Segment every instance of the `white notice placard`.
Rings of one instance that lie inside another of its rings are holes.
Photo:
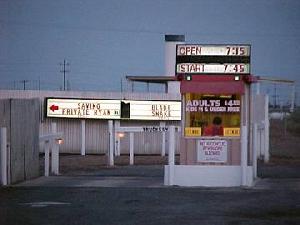
[[[227,141],[225,140],[199,140],[197,146],[197,161],[200,162],[217,162],[226,163],[227,161]]]

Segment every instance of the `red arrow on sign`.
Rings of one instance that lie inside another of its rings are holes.
[[[54,113],[54,111],[59,109],[59,107],[60,106],[52,105],[50,107],[50,111],[51,109]]]

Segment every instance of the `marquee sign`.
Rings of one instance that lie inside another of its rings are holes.
[[[47,117],[71,118],[92,119],[120,119],[120,101],[116,100],[93,100],[71,99],[47,99]]]
[[[209,45],[189,44],[181,44],[177,46],[177,56],[250,56],[250,45]]]
[[[250,72],[250,68],[249,64],[211,64],[191,63],[179,63],[181,64],[177,64],[176,72],[179,73],[199,74],[203,73],[207,74],[214,73],[221,73],[240,74],[249,74]]]
[[[250,74],[250,45],[210,45],[188,44],[178,44],[176,51],[176,74]]]
[[[240,104],[241,104],[239,99],[236,100],[228,99],[214,98],[216,99],[202,99],[186,100],[186,104],[185,108],[186,112],[199,112],[218,113],[239,113],[240,111]]]
[[[129,114],[127,119],[140,120],[181,120],[181,102],[177,101],[122,101],[124,105],[125,103],[130,109],[130,114]]]
[[[177,101],[138,101],[116,100],[100,100],[74,99],[70,99],[48,98],[46,101],[46,113],[47,117],[68,118],[93,119],[119,119],[142,120],[158,120],[162,121],[167,120],[181,120],[181,102]]]

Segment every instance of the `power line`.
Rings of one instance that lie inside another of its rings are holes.
[[[63,63],[61,63],[59,64],[63,67],[61,71],[59,71],[63,73],[63,89],[65,92],[66,88],[66,73],[70,72],[70,70],[66,70],[66,66],[67,66],[71,65],[64,59]]]
[[[28,81],[30,80],[24,80],[20,81],[23,83],[23,90],[26,90],[26,83],[30,82]]]
[[[260,38],[267,38],[277,36],[275,37],[285,38],[298,39],[299,35],[283,33],[259,33],[255,32],[251,33],[247,33],[239,32],[241,33],[211,32],[206,32],[205,34],[200,32],[191,32],[184,30],[180,31],[175,29],[171,30],[148,29],[144,28],[101,28],[90,26],[77,26],[60,23],[39,23],[15,21],[0,20],[3,23],[9,25],[35,27],[50,29],[76,30],[86,31],[105,32],[129,33],[139,34],[162,35],[169,33],[185,33],[186,35],[203,36],[208,36],[206,37],[215,36],[241,36],[252,37],[254,36]]]

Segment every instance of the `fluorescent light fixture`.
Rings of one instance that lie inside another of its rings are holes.
[[[58,138],[57,140],[56,138],[56,142],[58,145],[62,145],[64,142],[64,140],[62,138]]]
[[[125,135],[126,134],[119,132],[121,133],[117,133],[117,135],[119,138],[123,138]]]
[[[202,96],[204,97],[215,97],[217,95],[206,94],[204,95]]]
[[[192,75],[187,75],[186,78],[186,80],[190,81],[192,79],[191,76]]]
[[[228,99],[232,98],[232,95],[220,95],[220,98],[228,98]]]
[[[235,81],[239,81],[240,80],[240,76],[239,75],[235,75],[234,79]]]

